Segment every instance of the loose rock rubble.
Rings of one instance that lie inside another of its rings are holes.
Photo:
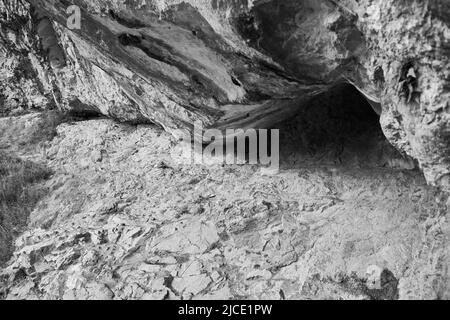
[[[450,299],[450,231],[449,227],[450,153],[449,71],[450,7],[445,0],[262,0],[258,1],[176,0],[104,0],[86,1],[0,0],[0,149],[19,157],[47,167],[54,173],[42,186],[48,192],[32,212],[27,230],[17,238],[15,253],[0,272],[0,297],[10,299]],[[186,147],[173,136],[177,129],[191,129],[194,121],[201,121],[205,128],[282,128],[283,135],[280,172],[252,165],[193,165],[182,158]],[[73,2],[81,7],[83,19],[79,30],[67,28],[67,6]],[[72,116],[59,118],[57,110],[71,112]],[[367,113],[368,102],[376,113]]]
[[[287,161],[278,175],[264,176],[258,166],[185,165],[177,161],[181,146],[172,136],[153,126],[133,126],[118,124],[106,118],[59,125],[56,137],[42,153],[42,158],[56,174],[45,184],[51,190],[31,214],[29,230],[18,238],[14,255],[2,272],[3,292],[7,299],[358,299],[449,299],[449,230],[447,196],[427,186],[420,172],[375,168],[358,169],[340,166],[297,167]]]
[[[191,129],[194,121],[202,121],[206,128],[270,128],[308,105],[310,99],[343,81],[351,84],[363,94],[381,117],[382,128],[390,143],[419,162],[427,181],[432,185],[450,191],[450,143],[449,74],[450,8],[445,0],[413,0],[409,2],[393,0],[284,0],[256,1],[240,0],[228,1],[206,0],[80,0],[65,2],[37,0],[0,0],[0,84],[4,87],[0,93],[1,114],[22,114],[28,110],[55,108],[102,114],[120,121],[136,123],[157,123],[170,132],[183,128]],[[80,6],[83,19],[79,30],[68,28],[68,7],[73,4]]]

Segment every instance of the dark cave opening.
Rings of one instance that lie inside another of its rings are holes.
[[[279,129],[279,157],[281,170],[321,167],[345,167],[351,169],[371,169],[414,170],[418,168],[417,163],[411,158],[399,152],[386,138],[380,125],[380,110],[369,102],[353,85],[346,83],[337,83],[326,92],[318,95],[300,106],[295,115],[288,120],[271,126],[272,129]],[[258,163],[262,166],[261,155],[273,158],[273,152],[276,152],[271,144],[272,135],[270,130],[262,143],[267,145],[267,149],[260,150],[261,132],[252,135],[248,131],[243,135],[237,135],[229,146],[224,140],[224,154],[234,153],[234,157],[249,164]],[[245,158],[239,158],[239,137],[244,139],[245,149]],[[211,141],[205,139],[204,150]],[[258,161],[254,158],[256,153]],[[223,159],[218,158],[219,162]]]
[[[362,168],[375,167],[410,170],[415,169],[416,165],[413,160],[397,151],[385,137],[380,124],[380,117],[361,93],[351,85],[346,83],[341,83],[334,86],[327,92],[316,97],[298,111],[295,117],[278,125],[280,129],[280,156],[282,167],[327,165],[334,166],[353,166]]]

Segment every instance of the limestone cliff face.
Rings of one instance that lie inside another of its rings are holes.
[[[39,108],[54,106],[77,110],[95,111],[122,121],[158,123],[169,131],[178,128],[189,128],[195,120],[202,120],[208,127],[271,127],[295,113],[313,96],[328,89],[334,82],[345,81],[354,84],[380,113],[383,130],[391,143],[419,161],[429,182],[450,190],[450,122],[449,118],[450,44],[450,6],[446,0],[420,1],[288,0],[232,1],[210,0],[151,0],[141,1],[101,0],[92,1],[0,0],[1,33],[0,42],[2,91],[0,96],[4,110],[15,109],[18,105]],[[69,30],[66,26],[68,15],[66,11],[70,4],[80,5],[82,15],[81,30]]]

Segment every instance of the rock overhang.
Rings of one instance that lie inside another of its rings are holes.
[[[444,1],[413,1],[407,5],[396,1],[307,0],[227,1],[192,0],[188,1],[87,1],[81,0],[61,2],[37,0],[16,1],[25,8],[39,7],[53,23],[60,47],[68,57],[67,66],[53,68],[58,103],[67,108],[74,105],[95,110],[122,121],[150,121],[160,124],[168,131],[188,127],[196,120],[201,120],[208,127],[269,127],[293,115],[314,96],[327,90],[337,82],[348,81],[369,99],[377,113],[381,113],[381,125],[389,141],[400,150],[417,159],[430,183],[449,189],[450,160],[449,79],[450,71],[449,52],[450,30],[448,21],[449,5]],[[72,4],[78,5],[82,10],[81,30],[69,30],[65,27],[67,18],[66,7]],[[404,69],[412,60],[415,79],[405,78]],[[23,34],[34,34],[25,24],[20,24]],[[16,13],[4,9],[10,18]]]

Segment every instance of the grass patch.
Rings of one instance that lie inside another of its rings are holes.
[[[39,200],[46,194],[46,190],[41,186],[38,183],[49,178],[52,174],[51,171],[43,166],[11,156],[0,150],[0,266],[8,260],[12,253],[14,248],[13,241],[19,234],[23,232],[27,224],[28,218],[33,209]]]

